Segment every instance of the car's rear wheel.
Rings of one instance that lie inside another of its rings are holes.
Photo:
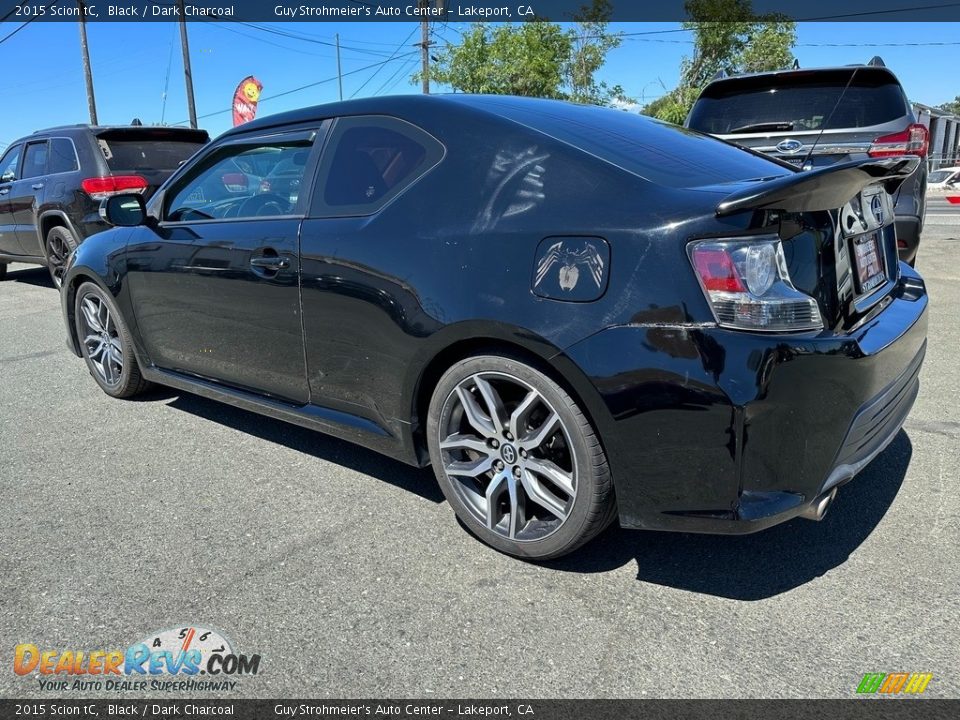
[[[63,276],[65,269],[67,257],[77,247],[77,243],[71,232],[66,227],[56,226],[49,231],[46,238],[46,244],[47,266],[54,285],[59,289],[62,285]]]
[[[591,539],[615,518],[615,499],[609,469],[602,446],[586,416],[567,392],[543,372],[518,359],[495,355],[470,357],[455,364],[441,377],[431,400],[427,422],[430,457],[441,488],[460,520],[481,539],[498,550],[518,557],[543,560],[566,554]]]
[[[7,263],[0,263],[0,280],[4,280],[6,278],[7,272]]]
[[[75,326],[82,354],[94,379],[107,394],[119,398],[131,397],[140,393],[150,385],[141,375],[134,353],[130,334],[112,298],[92,282],[86,282],[78,289],[75,302]]]

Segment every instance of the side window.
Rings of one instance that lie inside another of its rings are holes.
[[[24,157],[21,179],[26,179],[41,176],[46,174],[47,159],[48,151],[48,145],[45,140],[44,142],[32,143],[27,144]]]
[[[0,182],[8,182],[17,178],[17,172],[22,146],[16,145],[8,150],[0,160]]]
[[[313,141],[313,133],[300,133],[296,136],[263,138],[227,144],[212,152],[176,182],[168,194],[165,206],[164,219],[171,222],[284,216],[295,214],[301,205],[300,192]]]
[[[426,132],[404,121],[389,116],[359,116],[337,119],[330,141],[325,149],[311,211],[312,216],[344,216],[373,214],[439,162],[443,155],[443,146]]]
[[[73,142],[66,138],[54,138],[50,140],[49,174],[72,172],[80,169]]]

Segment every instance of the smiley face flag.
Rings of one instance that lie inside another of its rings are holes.
[[[263,84],[253,76],[248,76],[239,83],[236,89],[233,100],[233,123],[234,127],[241,125],[254,119]]]

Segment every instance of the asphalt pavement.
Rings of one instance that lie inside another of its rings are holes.
[[[750,537],[718,537],[611,530],[570,557],[545,565],[524,564],[481,545],[458,525],[429,470],[416,470],[334,439],[193,396],[160,389],[136,401],[116,401],[100,392],[82,363],[65,348],[58,298],[43,269],[12,265],[0,294],[0,697],[72,697],[40,688],[37,675],[12,672],[14,645],[27,642],[58,651],[124,648],[156,631],[188,624],[218,629],[244,654],[261,654],[260,674],[242,678],[230,697],[851,697],[864,672],[933,672],[928,697],[960,697],[960,378],[960,206],[932,205],[918,260],[931,296],[930,337],[920,396],[903,432],[857,479],[843,488],[823,522],[798,520]],[[136,697],[102,690],[89,696]]]

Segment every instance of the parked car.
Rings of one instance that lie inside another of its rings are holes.
[[[872,460],[896,435],[915,399],[926,342],[927,296],[921,276],[896,259],[891,193],[916,170],[917,158],[895,157],[838,164],[804,173],[702,134],[615,110],[520,97],[410,96],[349,101],[262,118],[227,132],[176,172],[147,204],[140,194],[107,198],[101,212],[117,228],[89,239],[71,257],[60,296],[70,345],[107,395],[131,398],[153,381],[344,438],[413,465],[431,464],[449,503],[468,529],[500,551],[540,560],[569,552],[618,518],[624,527],[719,533],[749,533],[795,517],[821,518],[838,488]],[[268,178],[298,172],[297,193],[240,182],[237,166]]]
[[[66,256],[90,235],[108,228],[98,213],[101,200],[113,194],[139,192],[146,198],[184,161],[210,140],[206,131],[166,127],[73,125],[40,131],[12,143],[0,159],[0,280],[5,276],[8,262],[47,265],[55,286],[60,286]]]
[[[926,157],[928,150],[928,128],[919,123],[900,83],[894,74],[876,57],[869,65],[777,71],[716,79],[703,90],[687,118],[686,126],[770,155],[785,162],[807,169],[860,159],[909,156]],[[911,264],[915,262],[924,220],[927,167],[921,163],[912,177],[902,183],[894,199],[895,224],[900,258]]]
[[[928,178],[928,191],[935,192],[943,192],[947,191],[960,192],[960,167],[948,167],[938,169],[930,172]]]

